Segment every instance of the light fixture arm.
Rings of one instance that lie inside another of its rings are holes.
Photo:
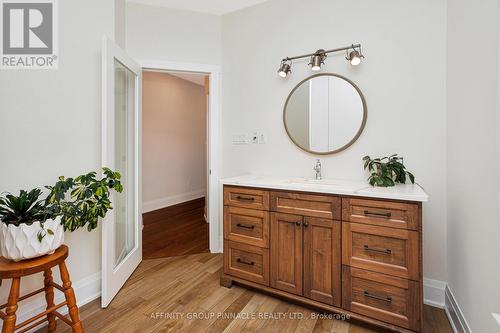
[[[319,50],[313,53],[306,54],[297,56],[283,58],[282,61],[290,61],[298,59],[311,57],[315,55],[321,54],[325,55],[329,53],[344,51],[351,49],[355,49],[357,48],[361,49],[361,44],[354,44],[344,47],[327,50]]]

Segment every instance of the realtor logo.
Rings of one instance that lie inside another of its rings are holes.
[[[56,0],[21,1],[9,0],[0,0],[1,10],[2,27],[1,39],[1,56],[0,69],[56,69],[58,64],[57,31],[57,21]]]

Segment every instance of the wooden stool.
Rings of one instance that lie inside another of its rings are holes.
[[[56,329],[56,317],[71,326],[72,332],[83,333],[83,328],[79,318],[78,309],[68,270],[65,264],[65,260],[68,256],[68,247],[63,245],[53,253],[53,254],[25,261],[15,262],[0,257],[0,286],[3,279],[12,279],[8,303],[0,306],[0,317],[3,321],[2,333],[11,333],[17,330],[22,329],[19,333],[26,332],[47,321],[49,332],[54,332]],[[46,311],[35,316],[21,323],[16,325],[16,312],[18,308],[18,302],[45,291],[47,307]],[[20,281],[22,277],[34,274],[40,272],[44,272],[44,288],[40,289],[19,298]],[[52,273],[52,267],[59,265],[61,278],[63,285],[61,286],[53,282]],[[66,301],[56,305],[54,303],[54,287],[64,293]],[[68,306],[70,319],[60,314],[57,309],[67,305]],[[5,308],[5,312],[1,311]]]

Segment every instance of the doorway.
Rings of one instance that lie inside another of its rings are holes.
[[[209,248],[211,253],[221,253],[222,238],[219,217],[221,213],[218,203],[220,199],[219,186],[220,152],[220,70],[219,66],[158,61],[141,61],[137,62],[104,35],[103,39],[102,66],[102,166],[117,170],[125,176],[127,189],[120,199],[111,193],[110,199],[115,205],[113,213],[107,215],[102,224],[102,240],[101,303],[103,308],[107,307],[143,259],[142,176],[142,71],[192,72],[206,75],[210,90],[208,94],[207,137],[207,184],[205,197],[207,202],[205,206],[209,232]]]
[[[142,164],[143,236],[143,259],[153,259],[209,252],[209,227],[206,211],[208,180],[208,148],[209,80],[209,74],[205,73],[183,71],[143,70],[142,75]]]

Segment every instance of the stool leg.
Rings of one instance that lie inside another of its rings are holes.
[[[47,306],[47,310],[55,305],[54,300],[54,288],[52,285],[53,280],[52,273],[51,269],[50,268],[44,271],[44,281],[45,295]],[[57,326],[56,322],[56,318],[54,314],[50,312],[47,316],[48,324],[48,328],[49,332],[55,332]]]
[[[13,278],[12,281],[10,292],[8,299],[6,310],[6,316],[3,323],[2,333],[13,333],[15,328],[16,322],[16,312],[18,307],[17,303],[18,303],[19,296],[20,282],[20,278]]]
[[[72,322],[72,333],[83,333],[83,328],[79,316],[78,308],[76,304],[76,300],[74,292],[71,286],[72,284],[70,278],[69,273],[64,261],[59,266],[61,278],[63,283],[64,292],[67,303],[68,308],[70,317]]]

